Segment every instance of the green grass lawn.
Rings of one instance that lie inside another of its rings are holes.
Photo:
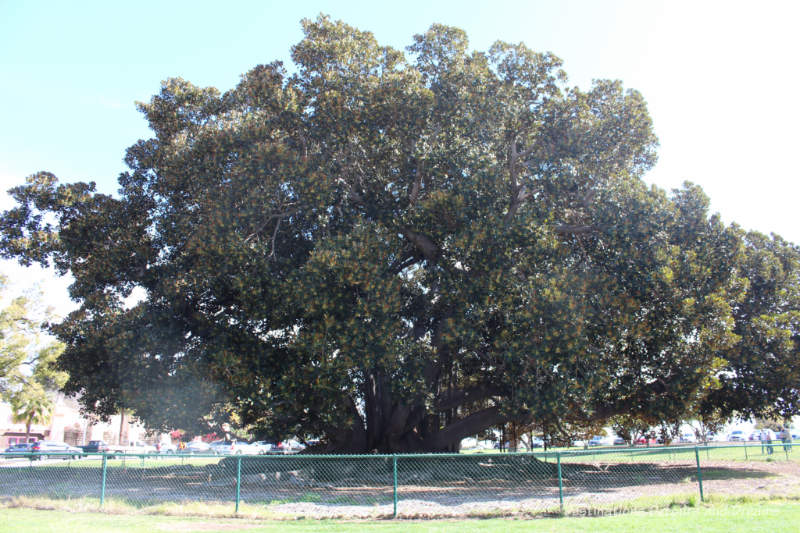
[[[485,532],[608,532],[650,531],[667,532],[735,532],[762,533],[793,530],[800,521],[800,502],[780,500],[753,502],[724,502],[647,512],[636,512],[600,517],[521,519],[406,521],[322,521],[298,520],[277,522],[227,518],[186,518],[182,517],[58,511],[17,508],[3,508],[0,514],[0,532],[48,533],[164,532],[243,533],[280,531],[285,533],[324,532],[360,532],[403,533],[456,531],[460,533]]]
[[[158,456],[122,456],[116,457],[108,455],[107,468],[146,468],[165,467],[179,465],[203,466],[213,464],[218,464],[222,458],[218,456],[166,455]],[[9,465],[16,467],[28,467],[41,468],[45,466],[49,468],[72,468],[99,469],[103,466],[101,457],[93,455],[75,459],[62,459],[55,457],[43,463],[17,459]]]
[[[560,453],[562,462],[643,462],[662,461],[695,462],[695,447],[691,445],[671,445],[673,446],[636,447],[614,446],[582,448],[578,447],[566,448],[552,448],[545,452],[541,449],[535,449],[532,454],[543,461],[556,462],[556,454]],[[715,443],[708,447],[699,446],[700,461],[800,461],[800,444],[794,444],[787,453],[781,443],[773,444],[773,453],[768,455],[766,448],[756,441],[745,443]],[[147,468],[181,465],[203,466],[220,463],[221,457],[204,455],[160,455],[130,456],[123,458],[113,458],[109,454],[108,467]],[[100,456],[94,455],[75,460],[51,461],[47,466],[75,468],[99,468],[101,464]],[[472,449],[462,451],[460,455],[473,456],[506,454],[497,450]],[[17,460],[16,465],[23,466],[29,462]],[[283,459],[290,460],[288,456],[278,456]]]
[[[573,462],[602,462],[606,463],[629,462],[696,462],[694,446],[676,446],[632,447],[618,446],[614,447],[570,448],[560,448],[544,451],[540,449],[534,450],[533,455],[545,461],[555,462],[557,453],[561,453],[561,461],[566,463]],[[773,444],[773,454],[768,454],[766,448],[759,443],[747,443],[746,445],[738,444],[724,444],[706,448],[702,446],[698,447],[699,461],[725,461],[800,461],[800,446],[794,445],[787,454],[782,444]],[[472,455],[491,455],[501,453],[496,450],[471,450],[465,453]]]

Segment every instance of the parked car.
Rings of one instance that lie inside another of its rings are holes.
[[[155,445],[156,452],[160,454],[172,454],[177,453],[178,447],[170,442],[160,442]]]
[[[77,458],[83,454],[83,449],[68,445],[62,442],[44,441],[38,441],[33,444],[31,451],[39,455],[34,456],[34,459],[40,458],[43,459],[47,459],[51,453],[54,457],[60,457],[64,459]]]
[[[153,454],[158,452],[155,446],[141,441],[130,441],[128,446],[123,449],[124,453],[135,454]]]
[[[31,455],[33,443],[16,443],[18,444],[13,444],[6,448],[4,454],[4,458],[21,457],[26,457]]]
[[[289,453],[298,452],[303,450],[307,447],[302,443],[294,439],[290,439],[281,443],[285,451]]]
[[[215,454],[222,455],[255,455],[259,454],[259,448],[244,441],[232,440],[220,440],[210,443],[210,451]]]
[[[740,430],[734,430],[728,435],[728,439],[727,440],[731,442],[742,442],[746,440],[746,438],[744,432]]]
[[[591,438],[588,443],[589,446],[607,446],[613,444],[613,439],[609,437],[597,435]]]
[[[188,443],[186,443],[184,448],[178,450],[179,453],[198,454],[208,454],[212,453],[210,449],[210,445],[208,443],[201,441],[191,441]]]
[[[268,441],[257,441],[250,444],[256,450],[258,454],[262,454],[279,453],[279,451],[276,444]]]
[[[289,439],[278,443],[278,449],[284,453],[292,453],[301,451],[306,449],[306,445],[299,441],[294,439]],[[506,447],[508,447],[508,443],[506,443]]]
[[[544,446],[544,440],[540,438],[535,436],[531,438],[531,444],[532,448],[543,448]]]
[[[97,453],[108,452],[110,448],[108,444],[104,441],[100,440],[91,440],[88,444],[81,447],[84,453]]]
[[[683,443],[693,443],[697,441],[696,436],[692,433],[690,433],[686,432],[681,434],[678,439],[678,442]]]
[[[227,454],[231,453],[232,441],[218,440],[210,443],[209,446],[209,452],[216,454]]]
[[[617,436],[613,438],[613,445],[617,446],[620,445],[625,445],[628,443],[627,442],[624,438]]]

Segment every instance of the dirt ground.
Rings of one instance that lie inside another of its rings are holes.
[[[458,471],[422,469],[404,472],[398,479],[398,515],[405,517],[457,517],[547,514],[560,511],[560,495],[555,464],[482,464]],[[391,477],[384,472],[358,471],[334,480],[309,470],[281,472],[244,472],[239,490],[242,505],[250,509],[262,509],[266,515],[276,518],[372,518],[393,515],[394,497]],[[695,463],[583,463],[562,465],[562,492],[564,508],[568,513],[603,512],[639,505],[647,507],[647,498],[699,496],[698,472]],[[169,502],[211,502],[233,506],[236,492],[235,476],[208,467],[176,466],[141,469],[110,468],[106,480],[105,499],[125,502],[139,508]],[[706,461],[702,463],[703,495],[770,497],[800,495],[800,463],[792,461],[722,462]],[[63,500],[99,497],[101,476],[94,468],[58,468],[37,466],[25,468],[0,468],[0,497],[31,496]]]

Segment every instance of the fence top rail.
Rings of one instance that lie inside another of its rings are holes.
[[[681,453],[689,453],[699,450],[758,448],[763,446],[784,447],[793,447],[799,444],[775,440],[770,443],[756,441],[737,444],[661,446],[641,447],[593,448],[576,450],[538,451],[491,453],[426,453],[404,454],[268,454],[251,455],[247,454],[181,453],[131,453],[109,452],[76,452],[56,451],[34,452],[0,452],[0,459],[9,458],[37,458],[42,456],[55,457],[106,457],[110,459],[123,458],[157,459],[196,458],[235,458],[265,460],[290,460],[347,459],[354,460],[428,459],[460,459],[467,460],[471,458],[485,460],[512,457],[524,457],[547,458],[607,455],[657,455]]]

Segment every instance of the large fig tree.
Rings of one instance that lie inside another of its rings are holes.
[[[692,185],[670,194],[643,184],[641,175],[654,164],[656,141],[643,97],[614,81],[598,81],[587,91],[568,86],[558,58],[499,41],[486,52],[471,52],[462,30],[438,25],[415,37],[406,52],[379,45],[372,35],[324,17],[303,23],[305,38],[291,50],[296,67],[288,73],[279,62],[255,67],[225,94],[172,78],[150,102],[139,105],[155,134],[129,147],[117,197],[96,192],[92,183],[60,184],[52,174],[38,173],[12,192],[19,204],[2,217],[3,252],[26,262],[49,262],[75,277],[70,294],[81,306],[53,329],[67,346],[59,362],[71,375],[65,391],[79,394],[86,409],[104,416],[128,408],[152,427],[179,427],[197,431],[223,419],[266,436],[317,436],[330,451],[372,451],[455,450],[461,439],[506,422],[592,424],[626,412],[661,419],[681,413],[716,389],[727,362],[719,355],[736,344],[731,304],[744,289],[737,275],[743,244],[736,230],[709,216],[707,198]],[[145,295],[131,305],[130,293]]]

